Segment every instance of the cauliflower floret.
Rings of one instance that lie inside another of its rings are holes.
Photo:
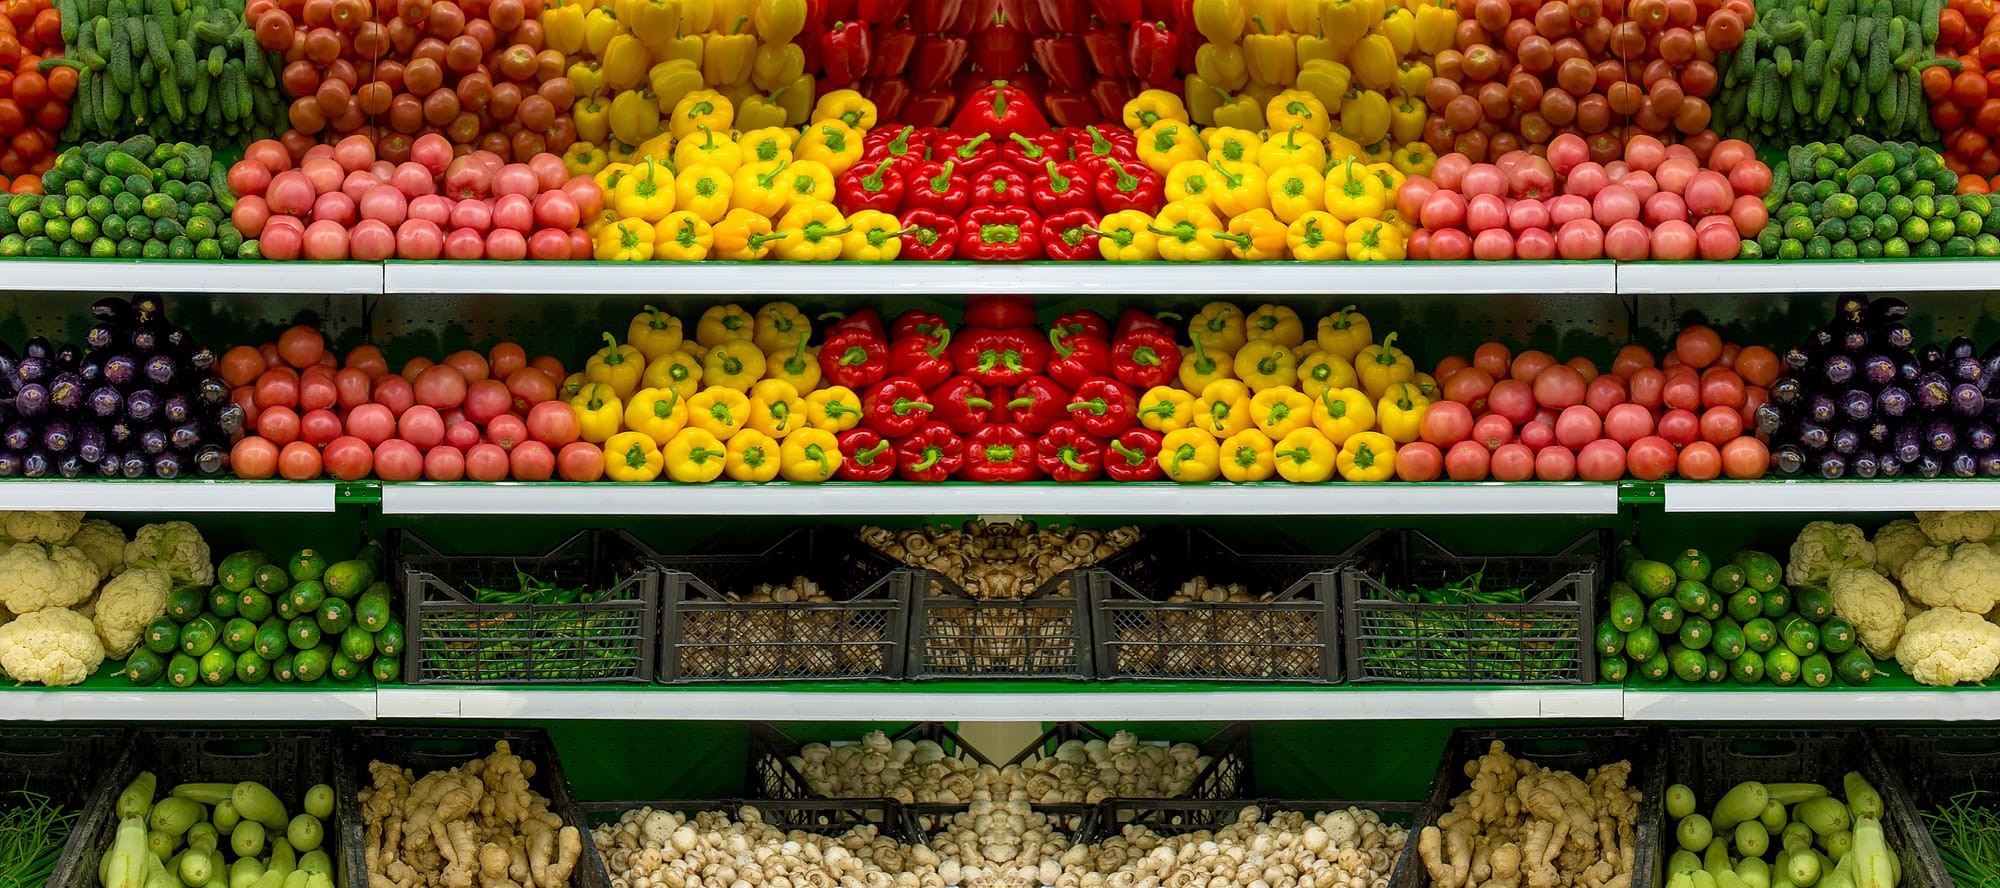
[[[1814,520],[1804,527],[1790,548],[1789,559],[1785,573],[1785,583],[1792,586],[1821,586],[1833,571],[1842,568],[1873,568],[1876,551],[1859,526]]]
[[[1916,552],[1931,545],[1930,540],[1916,521],[1909,519],[1900,519],[1891,522],[1878,529],[1872,541],[1875,551],[1875,570],[1884,575],[1900,579],[1903,566]]]
[[[12,547],[0,557],[0,605],[17,614],[25,614],[51,608],[67,608],[89,599],[101,579],[94,564],[79,550],[65,546],[47,546],[23,543]]]
[[[0,533],[12,540],[19,542],[65,543],[78,532],[84,513],[80,511],[13,511],[0,513]]]
[[[1904,591],[1914,600],[1933,608],[1944,607],[1982,615],[2000,604],[2000,556],[1983,543],[1967,543],[1955,546],[1933,546],[1920,551],[1903,566],[1902,575]]]
[[[214,571],[209,547],[194,526],[183,520],[142,526],[123,550],[126,567],[154,567],[166,570],[174,582],[179,584],[205,586],[214,583]]]
[[[1948,686],[1964,682],[1981,682],[1991,677],[2000,666],[2000,626],[1987,621],[1983,616],[1947,608],[1936,608],[1909,621],[1895,652],[1896,661],[1915,680],[1925,685]]]
[[[1905,626],[1902,594],[1891,582],[1870,570],[1846,568],[1833,572],[1828,583],[1828,592],[1837,615],[1853,625],[1863,646],[1877,659],[1891,657]]]
[[[148,624],[164,615],[172,586],[168,573],[156,568],[136,568],[119,575],[104,586],[95,601],[93,621],[100,639],[109,655],[121,659],[129,655],[141,639]]]
[[[1941,512],[1916,512],[1916,519],[1921,529],[1933,544],[1943,545],[1952,543],[1983,541],[1992,537],[2000,530],[2000,513],[1985,511],[1945,511]]]
[[[81,551],[96,565],[101,576],[114,576],[124,570],[124,551],[127,541],[122,531],[107,521],[91,519],[83,522],[68,544]]]
[[[69,609],[57,607],[25,614],[0,627],[0,669],[19,682],[37,682],[50,686],[67,686],[81,683],[97,670],[105,658],[105,652],[89,619]]]

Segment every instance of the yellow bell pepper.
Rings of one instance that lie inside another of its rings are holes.
[[[764,42],[781,44],[789,43],[803,31],[807,18],[807,6],[805,0],[758,0],[753,15],[753,24],[758,34]]]
[[[643,160],[654,160],[667,165],[672,155],[672,149],[676,140],[670,133],[660,132],[636,145],[634,152],[638,158],[634,163],[635,169]],[[674,169],[669,163],[669,171],[673,173]]]
[[[686,400],[688,428],[703,431],[719,441],[726,441],[742,429],[749,417],[749,403],[747,395],[741,389],[711,385]]]
[[[1406,176],[1397,169],[1392,163],[1384,161],[1367,164],[1367,171],[1376,177],[1383,185],[1384,191],[1388,198],[1389,209],[1393,210],[1395,196],[1406,180]]]
[[[608,94],[609,88],[604,81],[601,63],[594,58],[572,62],[566,69],[565,74],[571,81],[578,98],[602,98]]]
[[[1287,481],[1294,483],[1320,483],[1330,480],[1334,473],[1338,450],[1322,433],[1309,425],[1295,430],[1284,436],[1274,447],[1273,456],[1277,475]]]
[[[1372,328],[1367,318],[1352,305],[1348,305],[1320,320],[1316,329],[1316,338],[1320,348],[1330,354],[1338,356],[1351,363],[1360,355],[1363,350],[1373,344]]]
[[[809,338],[811,334],[811,321],[790,301],[777,300],[763,304],[754,317],[752,341],[763,351],[768,352],[781,350],[790,351],[796,343]]]
[[[803,399],[791,383],[774,379],[765,379],[754,385],[750,393],[750,416],[746,427],[780,441],[797,430],[810,426]]]
[[[1350,88],[1342,97],[1340,108],[1340,133],[1362,146],[1369,146],[1384,139],[1390,131],[1390,107],[1386,95],[1376,90],[1357,85]]]
[[[782,161],[787,162],[793,159],[793,150],[798,138],[798,131],[777,125],[745,129],[736,137],[741,146],[745,163]]]
[[[1268,261],[1281,258],[1286,255],[1288,231],[1286,224],[1278,220],[1269,209],[1257,208],[1235,216],[1229,221],[1227,231],[1212,236],[1226,243],[1229,254],[1237,259],[1247,261]]]
[[[675,205],[685,212],[710,225],[720,221],[728,211],[734,188],[732,176],[719,167],[704,165],[682,166],[674,181]]]
[[[767,41],[757,47],[751,74],[751,83],[761,90],[774,90],[786,87],[805,73],[806,58],[803,48],[791,42],[772,43]]]
[[[1255,423],[1250,414],[1250,389],[1237,379],[1217,380],[1205,387],[1193,407],[1190,425],[1222,438],[1251,427]]]
[[[781,380],[790,384],[799,392],[811,392],[818,388],[823,375],[817,360],[818,347],[807,347],[807,338],[800,337],[793,346],[771,350],[766,356],[767,380]]]
[[[715,130],[729,130],[734,122],[734,107],[728,98],[711,88],[688,93],[675,104],[671,117],[669,129],[677,139],[684,139],[706,127]]]
[[[696,170],[704,168],[715,170],[718,177],[728,179],[743,163],[742,148],[726,135],[718,136],[712,128],[701,127],[698,137],[692,136],[678,141],[672,156],[675,168],[681,176],[693,175]],[[676,195],[681,205],[695,202]],[[724,212],[727,208],[727,201],[723,200]]]
[[[1236,483],[1262,482],[1275,475],[1272,440],[1262,432],[1252,427],[1230,436],[1219,444],[1219,468],[1223,479]]]
[[[1122,119],[1125,127],[1135,132],[1145,129],[1162,120],[1188,123],[1188,113],[1182,98],[1174,92],[1158,89],[1146,89],[1122,108]]]
[[[1283,167],[1270,177],[1268,189],[1272,213],[1281,223],[1290,226],[1310,213],[1324,210],[1325,179],[1316,168],[1300,165]],[[1280,244],[1280,252],[1288,251],[1290,244]]]
[[[1296,87],[1319,99],[1331,114],[1341,106],[1342,99],[1350,87],[1352,80],[1351,71],[1340,61],[1316,60],[1303,63]]]
[[[1365,392],[1354,388],[1330,387],[1323,391],[1313,405],[1311,419],[1314,426],[1333,444],[1340,445],[1353,435],[1373,430],[1376,418],[1373,405]]]
[[[583,373],[579,371],[570,374],[564,380],[558,391],[558,397],[567,402],[577,397],[586,385],[592,385],[585,380]]]
[[[1249,21],[1246,31],[1258,24],[1257,19],[1261,18],[1271,31],[1286,31],[1295,29],[1290,23],[1287,10],[1287,0],[1245,0],[1245,11]]]
[[[1275,136],[1260,146],[1257,157],[1257,165],[1269,175],[1274,176],[1281,170],[1296,166],[1308,168],[1318,175],[1327,167],[1327,155],[1325,143],[1321,138],[1304,136],[1302,125],[1294,124],[1281,139]]]
[[[1162,471],[1169,480],[1185,483],[1200,483],[1214,480],[1220,473],[1220,448],[1217,438],[1209,432],[1198,428],[1189,427],[1166,433],[1157,460]]]
[[[1415,11],[1414,45],[1423,56],[1433,56],[1454,46],[1456,29],[1461,19],[1454,0],[1444,0],[1438,4],[1422,6]]]
[[[1296,81],[1298,70],[1295,35],[1283,29],[1282,24],[1272,24],[1262,16],[1252,16],[1250,20],[1254,32],[1243,36],[1243,52],[1250,79],[1255,82],[1278,86],[1289,86]]]
[[[628,326],[626,343],[637,349],[648,362],[680,350],[684,338],[683,326],[680,319],[648,304],[642,311],[636,314]]]
[[[851,89],[833,90],[820,98],[813,109],[810,120],[815,123],[837,120],[850,128],[863,134],[876,127],[879,121],[877,106],[858,91]]]
[[[725,387],[745,392],[757,381],[763,378],[766,368],[766,354],[751,341],[746,339],[733,339],[713,345],[703,359],[703,379],[710,388]]]
[[[667,166],[648,158],[645,163],[637,166],[619,182],[610,200],[610,205],[621,217],[641,219],[650,223],[658,223],[674,211],[674,175]]]
[[[608,118],[611,135],[619,141],[635,145],[644,142],[660,132],[660,117],[658,107],[650,90],[640,90],[627,88],[617,93],[610,102]]]
[[[606,441],[603,456],[605,478],[617,482],[650,482],[658,479],[663,470],[664,458],[660,447],[647,435],[634,431],[620,432]]]
[[[1100,253],[1106,261],[1116,263],[1150,262],[1159,259],[1158,237],[1151,232],[1153,217],[1136,210],[1126,210],[1105,215],[1093,233],[1100,235]]]
[[[891,262],[901,253],[903,228],[896,216],[874,210],[861,210],[848,217],[848,223],[852,230],[842,236],[841,260],[855,262]]]
[[[633,346],[619,343],[613,335],[607,332],[601,335],[607,344],[587,361],[584,372],[587,381],[609,385],[620,398],[627,398],[638,389],[646,362],[642,353]]]
[[[666,476],[672,481],[682,483],[706,483],[716,480],[724,471],[728,453],[723,441],[708,431],[690,425],[672,439],[662,450]]]
[[[1232,163],[1224,161],[1211,161],[1215,174],[1211,183],[1213,205],[1226,218],[1234,218],[1258,210],[1269,211],[1269,190],[1266,176],[1260,168],[1249,162]],[[1277,258],[1275,254],[1267,258]]]
[[[1267,129],[1262,104],[1255,95],[1248,92],[1238,94],[1208,81],[1199,75],[1189,75],[1185,80],[1191,116],[1196,124],[1207,126],[1220,126],[1259,130]]]
[[[655,57],[664,61],[679,61],[686,62],[700,69],[705,48],[703,37],[704,28],[696,28],[690,22],[686,10],[681,31],[668,39],[654,41],[658,46]]]
[[[799,483],[819,483],[829,480],[842,465],[844,457],[832,432],[816,428],[803,428],[783,440],[780,449],[780,475],[787,481]]]
[[[613,37],[629,33],[624,25],[620,23],[614,10],[608,6],[602,6],[585,14],[585,47],[591,55],[601,59],[605,54]]]
[[[608,195],[612,192],[625,176],[630,175],[632,168],[628,163],[611,162],[594,175],[593,179],[599,186],[602,192]]]
[[[1429,176],[1437,163],[1437,154],[1425,141],[1414,141],[1399,147],[1392,161],[1398,170],[1406,176]]]
[[[736,340],[753,340],[755,333],[755,316],[736,303],[728,303],[708,308],[697,323],[695,341],[704,347],[711,348],[724,342]]]
[[[771,481],[777,477],[781,466],[780,445],[775,439],[755,429],[746,428],[729,439],[726,445],[725,475],[733,481],[760,483]]]
[[[1420,104],[1429,81],[1436,75],[1430,64],[1421,59],[1404,59],[1398,67],[1394,89],[1400,97],[1415,97]]]
[[[1284,7],[1287,24],[1292,30],[1303,33],[1318,34],[1322,28],[1322,14],[1323,0],[1285,0]]]
[[[1297,429],[1311,427],[1313,399],[1291,386],[1276,386],[1257,392],[1252,398],[1250,411],[1255,427],[1272,440],[1280,440]]]
[[[790,204],[790,193],[785,180],[790,162],[781,160],[766,162],[748,162],[738,169],[732,181],[733,211],[745,210],[770,219],[777,219]]]
[[[1219,358],[1211,352],[1211,348],[1198,331],[1192,334],[1193,346],[1183,347],[1183,359],[1177,374],[1179,382],[1186,391],[1199,392],[1209,383],[1217,379],[1234,379],[1233,354],[1222,352]]]
[[[1287,347],[1277,340],[1267,339],[1252,339],[1234,355],[1233,364],[1235,376],[1246,384],[1254,392],[1278,386],[1297,386],[1297,359]]]
[[[609,385],[593,382],[585,382],[575,395],[568,402],[578,423],[581,438],[587,442],[602,444],[622,429],[623,409],[621,400]]]
[[[683,21],[684,4],[678,0],[618,0],[617,10],[620,21],[628,26],[631,32],[649,52],[655,55],[663,54],[670,41],[685,29]]]
[[[671,388],[645,388],[637,391],[625,406],[624,423],[626,429],[644,434],[657,444],[664,445],[684,427],[687,421],[686,405],[679,394]]]
[[[1378,432],[1361,432],[1350,437],[1342,444],[1337,460],[1338,471],[1342,479],[1353,482],[1381,482],[1394,478],[1396,443],[1387,436]]]
[[[809,424],[814,428],[836,433],[857,427],[862,416],[861,402],[857,394],[845,386],[831,386],[814,392],[806,396],[806,406]]]
[[[661,114],[670,117],[684,98],[704,88],[700,70],[695,63],[684,59],[676,59],[656,63],[649,70],[647,76],[648,86],[652,89]],[[729,129],[725,126],[715,128],[725,132]]]
[[[539,19],[542,26],[545,46],[567,56],[579,55],[585,45],[584,29],[586,11],[582,3],[575,0],[555,0],[545,4]]]
[[[1388,40],[1395,57],[1399,59],[1409,54],[1415,48],[1415,13],[1409,9],[1400,7],[1391,7],[1386,10],[1373,29],[1375,34],[1379,34]]]
[[[1165,177],[1164,188],[1166,199],[1171,202],[1191,201],[1210,208],[1215,206],[1214,191],[1216,187],[1214,168],[1207,161],[1187,161],[1175,166]]]
[[[1188,327],[1191,338],[1198,335],[1205,338],[1208,347],[1220,352],[1232,354],[1248,340],[1243,312],[1237,305],[1226,301],[1218,300],[1205,304],[1190,321]]]
[[[1372,174],[1366,166],[1352,158],[1335,165],[1327,174],[1325,193],[1327,211],[1344,223],[1352,223],[1365,218],[1378,218],[1383,210],[1390,205],[1390,200],[1379,178]]]
[[[1295,132],[1300,130],[1315,139],[1323,139],[1332,130],[1326,104],[1312,93],[1298,89],[1288,89],[1281,92],[1267,104],[1265,116],[1273,131]]]
[[[1208,206],[1196,200],[1172,200],[1155,219],[1150,231],[1158,237],[1161,258],[1170,262],[1203,262],[1219,260],[1225,254],[1219,241],[1211,235],[1224,230],[1224,224]]]
[[[595,236],[593,253],[597,261],[620,262],[638,262],[649,261],[654,253],[655,232],[652,223],[639,218],[622,218],[615,223],[603,229]]]
[[[1430,373],[1419,372],[1411,382],[1406,384],[1414,386],[1425,399],[1433,403],[1439,400],[1441,396],[1441,389]]]
[[[837,119],[813,124],[802,133],[796,152],[797,159],[804,162],[815,162],[824,166],[836,177],[844,173],[861,158],[863,149],[861,134]]]
[[[843,248],[842,237],[853,229],[835,205],[821,199],[801,199],[793,204],[776,223],[776,229],[791,236],[779,242],[776,252],[780,261],[799,262],[828,262],[840,258]],[[800,162],[797,166],[804,166],[811,162]],[[823,171],[823,166],[811,164]]]
[[[1190,124],[1171,119],[1162,119],[1136,134],[1138,159],[1164,178],[1173,168],[1182,163],[1203,160],[1206,150]]]
[[[1314,342],[1315,350],[1300,361],[1299,370],[1300,390],[1309,397],[1317,398],[1328,388],[1353,388],[1359,385],[1358,376],[1351,363],[1338,355],[1318,349]]]
[[[608,165],[608,157],[591,142],[585,141],[574,142],[565,152],[563,158],[566,173],[572,177],[580,175],[593,177]]]
[[[1192,424],[1195,396],[1184,390],[1166,385],[1151,387],[1140,399],[1136,414],[1141,424],[1146,428],[1165,433],[1185,428]]]
[[[600,58],[605,85],[614,95],[632,90],[645,81],[652,60],[647,49],[634,35],[622,33],[611,38],[605,53]],[[618,106],[614,103],[614,118]]]
[[[704,36],[703,59],[702,68],[705,81],[711,84],[733,84],[749,81],[758,50],[758,40],[756,34],[750,31],[750,17],[746,12],[727,24],[727,29],[710,32]]]
[[[1346,60],[1357,84],[1371,91],[1386,90],[1393,86],[1400,54],[1396,53],[1392,41],[1385,35],[1377,33],[1365,36],[1357,43]]]
[[[1288,242],[1293,260],[1309,262],[1339,261],[1346,258],[1345,224],[1330,213],[1320,210],[1312,210],[1305,213],[1291,223],[1288,232]]]
[[[1193,0],[1192,7],[1193,22],[1196,28],[1210,44],[1236,44],[1247,26],[1247,13],[1243,0]]]
[[[690,397],[700,389],[703,372],[700,359],[684,350],[677,351],[654,358],[647,366],[642,378],[641,385],[651,388],[671,388],[683,399]]]
[[[774,232],[769,217],[741,207],[730,211],[722,220],[713,226],[715,238],[714,256],[725,261],[758,261],[770,256],[776,242],[785,239],[789,235]]]
[[[684,210],[671,213],[655,225],[655,260],[671,262],[699,262],[705,260],[711,251],[714,240],[711,225],[693,212]]]
[[[573,151],[591,168],[588,174],[594,175],[610,162],[609,153],[598,148],[598,144],[608,141],[611,136],[611,102],[600,96],[579,97],[572,108],[572,121],[576,128],[579,141],[573,144],[565,154],[566,167]],[[594,156],[594,161],[586,160]]]
[[[1286,306],[1268,303],[1260,306],[1248,315],[1245,324],[1246,336],[1251,341],[1263,339],[1274,340],[1288,349],[1297,348],[1304,340],[1302,322],[1294,310]]]
[[[1378,423],[1381,431],[1399,444],[1410,443],[1419,439],[1421,424],[1431,402],[1421,393],[1413,382],[1392,384],[1379,400],[1377,407]]]
[[[1349,225],[1346,232],[1349,259],[1357,261],[1380,261],[1389,262],[1402,261],[1406,256],[1405,237],[1400,229],[1379,219],[1362,219]]]
[[[1369,345],[1361,350],[1354,361],[1355,368],[1363,387],[1370,395],[1378,398],[1387,391],[1392,384],[1413,381],[1416,373],[1411,357],[1394,345],[1400,333],[1392,332],[1381,343]]]
[[[1196,55],[1196,75],[1209,85],[1227,90],[1240,90],[1249,83],[1249,71],[1243,47],[1237,44],[1211,44],[1201,46]],[[1196,123],[1201,123],[1201,115],[1190,105],[1191,116]]]
[[[740,106],[738,126],[746,128],[779,127],[799,127],[808,122],[816,82],[814,76],[802,74],[788,83],[771,90],[768,94],[750,95]]]

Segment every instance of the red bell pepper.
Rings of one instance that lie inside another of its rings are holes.
[[[1083,31],[1087,14],[1083,6],[1085,0],[1037,0],[1036,4],[1042,17],[1054,32],[1064,34],[1074,34]]]
[[[1141,0],[1091,0],[1092,9],[1101,20],[1110,25],[1126,25],[1138,20],[1143,11]]]
[[[895,18],[885,19],[868,19],[878,23],[871,38],[873,54],[870,65],[870,76],[878,78],[899,78],[909,65],[918,41],[918,34],[908,28],[895,24]]]
[[[1053,32],[1050,22],[1044,15],[1036,0],[1000,0],[1001,22],[1021,28],[1031,36],[1045,36]]]
[[[1137,96],[1136,81],[1122,78],[1115,79],[1105,78],[1094,81],[1090,86],[1089,95],[1101,116],[1100,123],[1121,122],[1124,107]]]
[[[925,160],[926,132],[913,125],[905,125],[900,127],[882,127],[868,133],[863,140],[864,149],[862,158],[864,162],[885,160],[892,157],[917,163]]]
[[[1031,45],[1031,52],[1040,69],[1059,90],[1080,91],[1089,86],[1092,78],[1092,68],[1087,50],[1081,37],[1071,34],[1067,36],[1034,38]]]
[[[917,482],[942,482],[961,469],[964,453],[964,442],[942,423],[925,423],[913,433],[897,442],[896,447],[899,476],[905,480]]]
[[[1073,137],[1076,159],[1095,171],[1101,172],[1104,162],[1113,159],[1128,163],[1137,163],[1137,141],[1131,132],[1120,127],[1104,128],[1089,126]]]
[[[1098,228],[1100,217],[1089,209],[1080,208],[1044,217],[1040,233],[1048,258],[1055,261],[1094,261],[1102,258]]]
[[[910,261],[946,261],[955,254],[959,236],[958,224],[951,216],[928,208],[905,211],[900,218],[905,233],[903,249],[899,258]]]
[[[952,333],[948,328],[940,331],[937,336],[917,335],[898,339],[892,343],[889,358],[889,371],[891,376],[914,380],[922,390],[928,391],[951,377],[954,371],[953,363],[946,353]]]
[[[953,93],[946,91],[917,92],[907,103],[902,116],[906,122],[914,123],[927,127],[940,127],[950,120],[958,104],[958,97]]]
[[[1047,376],[1035,376],[1024,380],[1013,388],[1010,399],[1004,403],[1011,421],[1034,433],[1044,432],[1053,426],[1070,419],[1067,408],[1071,398],[1070,392]]]
[[[1164,185],[1157,173],[1142,165],[1113,158],[1106,160],[1106,168],[1096,180],[1096,197],[1101,208],[1107,213],[1129,210],[1137,210],[1151,215],[1159,213],[1165,202]]]
[[[1037,462],[1036,442],[1029,433],[1017,425],[1005,424],[989,424],[974,431],[966,438],[964,462],[958,476],[966,481],[1014,483],[1034,480],[1042,474]]]
[[[1142,390],[1169,383],[1177,378],[1177,372],[1182,360],[1181,352],[1171,333],[1153,329],[1136,329],[1116,337],[1113,343],[1113,374],[1119,381]]]
[[[961,36],[970,36],[997,19],[1000,9],[1000,0],[964,0],[959,13],[945,30],[949,33]]]
[[[1028,178],[1025,172],[1005,164],[993,163],[973,174],[970,179],[971,194],[970,207],[1009,207],[1030,208],[1033,204]]]
[[[961,218],[960,251],[967,259],[984,262],[1013,262],[1034,260],[1044,256],[1039,233],[1039,219],[1027,206],[979,206],[969,209]]]
[[[1132,76],[1129,61],[1127,28],[1122,27],[1123,23],[1109,24],[1102,22],[1095,22],[1081,34],[1085,50],[1098,76],[1111,78],[1124,79]]]
[[[1045,431],[1036,446],[1038,467],[1054,481],[1068,483],[1095,481],[1104,469],[1104,446],[1102,442],[1086,433],[1074,422],[1062,422]]]
[[[1158,20],[1168,20],[1191,15],[1192,5],[1184,0],[1141,0],[1141,18],[1148,18]]]
[[[911,65],[907,73],[912,87],[919,91],[937,90],[946,86],[964,63],[968,52],[968,41],[962,37],[932,35],[922,37],[918,40],[910,60]]]
[[[847,88],[858,83],[868,75],[873,56],[870,32],[866,23],[861,21],[836,21],[829,30],[821,34],[819,39],[825,76],[821,82],[835,88]]]
[[[969,4],[963,0],[922,0],[912,12],[913,23],[920,32],[933,34],[944,32],[954,24],[964,6],[978,4]]]
[[[1113,379],[1100,377],[1085,382],[1077,388],[1067,408],[1076,422],[1087,432],[1101,438],[1110,438],[1139,425],[1137,414],[1137,397],[1131,388]]]
[[[992,421],[995,410],[995,397],[1003,404],[1011,397],[1005,387],[990,388],[967,376],[954,376],[932,390],[928,396],[936,407],[931,416],[933,421],[943,423],[957,434],[967,434]]]
[[[859,389],[875,384],[887,376],[888,343],[877,333],[863,330],[845,330],[828,336],[820,351],[819,360],[824,379],[830,384]],[[879,318],[874,322],[879,331]]]
[[[854,16],[865,21],[891,25],[902,16],[910,0],[859,0]]]
[[[902,176],[895,168],[898,158],[891,156],[878,161],[864,173],[864,164],[857,164],[847,170],[839,179],[836,202],[843,213],[851,214],[864,208],[894,214],[902,206],[906,192],[906,185]]]
[[[929,415],[935,408],[926,398],[923,387],[914,380],[902,377],[889,377],[867,390],[862,399],[862,426],[873,430],[889,438],[900,438],[913,433],[921,426],[930,421]]]
[[[1046,119],[1025,91],[1005,80],[994,80],[987,86],[973,93],[952,123],[951,131],[969,135],[986,132],[1000,139],[1015,132],[1031,136],[1048,132],[1050,128]]]
[[[1160,433],[1147,429],[1140,428],[1126,431],[1107,444],[1104,466],[1107,477],[1111,480],[1121,482],[1136,482],[1158,480],[1164,476],[1156,460],[1164,439]]]
[[[918,337],[927,338],[935,342],[940,341],[949,332],[949,324],[941,315],[917,310],[909,310],[897,315],[890,325],[889,334],[892,342]]]
[[[990,24],[978,29],[970,35],[969,55],[975,68],[986,77],[1010,77],[1020,72],[1031,56],[1031,37],[1020,25],[1012,22]]]
[[[821,24],[834,20],[854,19],[858,15],[859,0],[808,0],[808,19]]]
[[[1113,340],[1122,339],[1137,331],[1154,331],[1166,333],[1171,340],[1176,330],[1163,319],[1179,320],[1179,316],[1171,313],[1163,312],[1157,314],[1136,308],[1128,308],[1122,311],[1113,329]]]
[[[1092,192],[1089,176],[1082,166],[1073,162],[1059,163],[1051,161],[1043,164],[1048,177],[1037,179],[1029,193],[1037,211],[1045,216],[1053,216],[1080,209],[1096,211],[1098,204]]]
[[[875,339],[886,341],[885,329],[878,311],[873,308],[863,308],[850,314],[828,313],[820,316],[822,320],[830,318],[836,319],[821,332],[828,342],[840,334],[856,331],[868,334]]]
[[[892,445],[879,434],[869,429],[855,428],[839,434],[837,440],[844,460],[836,472],[837,479],[849,481],[877,482],[888,479],[896,471],[896,457]]]
[[[1031,327],[1037,322],[1033,297],[1021,295],[968,295],[965,301],[964,324],[968,327],[995,329],[1007,329]]]
[[[906,81],[893,77],[871,80],[865,84],[865,96],[877,106],[879,118],[885,120],[901,120],[901,110],[906,105],[912,94]]]
[[[1162,88],[1178,83],[1177,74],[1180,62],[1180,37],[1166,21],[1138,21],[1132,26],[1127,53],[1130,72],[1148,87]]]
[[[1019,133],[1009,134],[1006,143],[1000,149],[998,161],[1023,171],[1039,170],[1046,161],[1067,159],[1067,145],[1052,132],[1031,138]]]
[[[957,171],[956,162],[948,160],[942,163],[928,162],[920,165],[906,181],[906,191],[903,207],[905,212],[913,210],[928,210],[955,217],[967,208],[970,196],[970,187],[965,177]]]
[[[980,134],[969,138],[955,133],[947,133],[940,137],[932,147],[936,159],[954,162],[958,170],[969,178],[1002,158],[1000,143],[988,134]]]
[[[1053,348],[1053,354],[1046,368],[1047,375],[1066,386],[1075,389],[1094,379],[1110,376],[1111,368],[1111,349],[1108,341],[1079,333],[1065,333],[1063,328],[1058,327],[1049,331],[1049,338]]]
[[[969,328],[962,331],[950,345],[953,366],[959,372],[987,385],[1014,385],[1030,377],[1043,373],[1048,363],[1050,351],[1049,343],[1039,329],[1032,327],[1005,329]]]
[[[1051,328],[1066,337],[1081,335],[1108,342],[1111,337],[1112,329],[1110,323],[1100,314],[1092,310],[1085,309],[1059,314]]]

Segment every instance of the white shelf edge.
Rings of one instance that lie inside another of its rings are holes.
[[[1865,713],[1868,721],[1959,721],[2000,719],[2000,691],[1920,691],[1905,689],[1889,691],[1860,688],[1828,688],[1809,690],[1626,690],[1623,716],[1626,720],[1693,721],[1789,721],[1842,722],[1855,720],[1854,713]]]
[[[700,515],[722,510],[820,516],[916,516],[1017,514],[1082,516],[1161,515],[1196,516],[1233,515],[1612,515],[1619,509],[1618,486],[1609,484],[1436,486],[1402,485],[1285,485],[1188,487],[1167,484],[1073,487],[1052,484],[938,486],[847,484],[817,485],[597,485],[571,487],[503,484],[471,485],[407,483],[382,485],[382,513],[393,515]]]
[[[135,689],[130,691],[70,690],[38,690],[0,694],[0,721],[113,721],[338,722],[369,721],[377,718],[377,692],[372,690],[338,691],[256,691]]]
[[[1846,292],[1992,292],[1996,279],[1989,259],[1970,260],[1925,260],[1705,263],[1637,263],[1616,265],[1616,291],[1622,294],[1778,294]]]
[[[1727,482],[1670,482],[1664,485],[1664,511],[1686,513],[1734,513],[1891,512],[2000,509],[2000,483],[1976,479],[1930,480],[1874,480],[1850,483],[1785,481]]]
[[[0,510],[76,510],[92,512],[283,513],[330,513],[336,509],[336,484],[329,482],[273,482],[265,483],[210,481],[50,480],[38,479],[0,481]]]
[[[381,265],[360,263],[200,262],[174,262],[151,260],[7,260],[0,263],[0,290],[19,292],[74,292],[123,293],[127,292],[380,295],[383,291],[384,271]]]

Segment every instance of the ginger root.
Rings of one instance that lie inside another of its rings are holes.
[[[1493,741],[1486,754],[1463,765],[1470,787],[1452,800],[1451,809],[1418,835],[1418,852],[1430,876],[1431,888],[1630,888],[1640,792],[1628,786],[1632,768],[1627,761],[1592,769],[1583,776],[1550,770],[1509,754],[1501,741]]]
[[[501,740],[489,756],[417,778],[410,771],[375,761],[368,769],[374,784],[359,793],[365,832],[365,853],[369,888],[566,888],[581,850],[580,832],[549,810],[549,801],[531,788],[536,764],[514,754],[507,742]]]

